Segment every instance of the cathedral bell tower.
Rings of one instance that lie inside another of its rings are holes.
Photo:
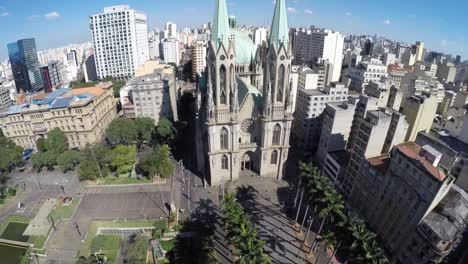
[[[269,37],[268,46],[264,60],[264,69],[262,119],[261,157],[262,159],[260,171],[261,175],[282,179],[284,172],[284,166],[288,156],[289,147],[289,141],[293,111],[292,107],[294,98],[291,89],[290,77],[292,56],[291,48],[289,44],[289,32],[285,0],[276,0],[274,15]]]
[[[238,113],[239,109],[238,100],[238,90],[235,72],[236,62],[235,39],[230,29],[227,9],[226,0],[216,0],[216,7],[213,22],[212,33],[208,48],[207,61],[207,88],[206,121],[208,137],[208,156],[210,180],[210,185],[223,185],[225,182],[235,180],[239,176],[238,167],[238,160],[239,146],[237,141],[239,130]]]

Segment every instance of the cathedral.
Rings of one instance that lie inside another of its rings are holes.
[[[248,33],[236,29],[235,25],[229,24],[226,0],[216,0],[215,15],[212,24],[212,34],[208,46],[206,72],[199,80],[196,95],[196,141],[198,170],[211,186],[221,186],[230,181],[235,181],[243,174],[257,174],[261,177],[270,177],[276,179],[282,179],[285,173],[285,166],[288,156],[291,125],[293,118],[293,95],[290,80],[292,53],[289,41],[289,33],[285,0],[276,0],[274,14],[268,41],[260,46],[255,46]]]

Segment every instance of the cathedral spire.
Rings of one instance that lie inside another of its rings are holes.
[[[285,0],[276,0],[276,4],[274,14],[273,20],[270,32],[270,36],[269,43],[271,45],[276,44],[279,48],[279,44],[283,43],[286,48],[288,47],[289,39],[289,31],[287,19],[287,12],[285,2]]]
[[[230,34],[229,19],[227,9],[226,0],[216,0],[216,6],[215,13],[213,21],[212,33],[211,40],[215,42],[218,48],[222,42],[227,49],[228,45]]]

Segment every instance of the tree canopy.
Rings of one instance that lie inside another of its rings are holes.
[[[170,121],[166,118],[160,118],[158,124],[156,128],[155,134],[157,143],[162,144],[171,144],[175,138],[176,136],[176,132],[177,132],[173,125],[171,121]]]
[[[155,129],[154,120],[151,118],[147,117],[144,117],[140,118],[136,118],[134,121],[135,128],[136,132],[136,139],[138,146],[139,150],[141,147],[145,142],[148,143],[151,141],[152,135]]]
[[[173,175],[174,171],[174,166],[170,158],[170,149],[168,145],[163,145],[155,148],[155,150],[149,153],[143,157],[139,165],[140,168],[147,176],[151,178],[158,174],[160,176],[163,178],[167,178]]]
[[[132,144],[136,139],[137,135],[137,131],[133,120],[125,118],[115,118],[110,124],[107,129],[106,134],[107,132],[107,137],[111,144],[115,145],[120,144],[126,144],[124,145]]]
[[[80,159],[80,153],[77,151],[72,150],[68,150],[63,153],[57,157],[57,164],[61,170],[65,173],[65,172],[73,170],[79,163]]]
[[[119,176],[120,175],[130,173],[133,169],[133,165],[134,165],[136,157],[136,150],[134,146],[117,145],[112,151],[112,159],[111,164],[113,168]]]
[[[60,154],[64,152],[68,149],[68,140],[64,132],[58,128],[54,128],[54,129],[50,131],[47,133],[47,137],[44,141],[45,152],[46,151],[51,151]]]
[[[15,144],[14,142],[7,138],[2,136],[0,136],[0,172],[8,172],[15,167],[21,164],[22,162],[22,157],[23,149]]]

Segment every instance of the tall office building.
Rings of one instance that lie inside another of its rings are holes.
[[[417,41],[414,47],[415,49],[415,58],[416,62],[421,61],[423,61],[424,51],[424,43],[419,41]]]
[[[348,89],[345,85],[338,83],[333,83],[321,90],[309,89],[299,89],[297,92],[297,99],[295,111],[295,118],[293,122],[292,134],[298,147],[305,150],[315,150],[318,146],[320,136],[321,132],[322,114],[324,112],[327,103],[340,102],[345,102],[348,98]]]
[[[164,37],[164,38],[169,39],[178,39],[177,30],[177,25],[175,23],[171,22],[167,22],[165,26]]]
[[[343,57],[344,38],[341,33],[330,30],[314,28],[313,27],[309,29],[293,29],[291,33],[292,37],[295,64],[309,64],[319,59],[328,60],[328,61],[333,69],[330,78],[330,82],[336,82],[340,80]]]
[[[149,32],[149,56],[151,60],[157,60],[160,56],[160,41],[161,43],[160,37],[160,33],[156,30]]]
[[[162,43],[163,59],[165,63],[173,63],[177,65],[179,65],[180,61],[180,54],[179,41],[175,39],[165,39]]]
[[[197,80],[197,76],[204,72],[206,67],[206,61],[207,47],[204,41],[197,41],[192,47],[192,80],[195,81]]]
[[[429,132],[432,126],[438,107],[437,98],[433,96],[428,97],[424,96],[413,96],[407,98],[402,107],[402,112],[406,117],[409,126],[405,141],[414,141],[418,133],[423,131],[425,132]]]
[[[260,28],[255,29],[253,35],[253,40],[255,45],[257,46],[261,45],[267,41],[267,36],[268,32],[266,28],[262,27],[258,27]]]
[[[28,39],[22,39],[7,45],[11,67],[16,87],[18,93],[22,90],[27,93],[35,92],[41,90],[43,87],[42,80],[39,68],[40,67],[37,55],[35,40],[33,37]]]
[[[148,35],[147,18],[145,14],[139,11],[132,9],[127,5],[104,7],[104,13],[97,14],[90,16],[90,25],[95,55],[96,67],[98,78],[111,77],[122,80],[130,79],[134,75],[135,69],[149,59]]]
[[[54,61],[50,61],[47,65],[41,66],[40,69],[42,79],[45,93],[50,93],[54,90],[58,88],[62,85],[65,78],[64,77],[64,66],[62,62]]]

